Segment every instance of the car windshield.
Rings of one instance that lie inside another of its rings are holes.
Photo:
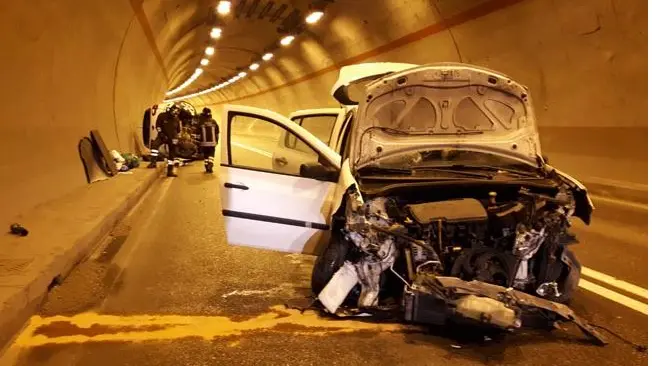
[[[417,169],[461,167],[483,169],[491,169],[509,171],[515,171],[525,173],[529,173],[534,175],[538,173],[537,168],[519,161],[498,155],[483,152],[452,148],[450,149],[442,149],[411,152],[379,159],[374,166],[379,168],[398,169]]]

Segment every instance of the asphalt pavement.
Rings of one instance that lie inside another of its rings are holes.
[[[200,162],[180,169],[178,179],[161,178],[139,204],[85,262],[81,263],[62,284],[51,291],[39,314],[35,315],[0,360],[0,365],[349,365],[434,365],[453,363],[460,366],[482,364],[509,365],[647,365],[647,355],[609,334],[610,345],[601,347],[590,344],[570,325],[553,332],[529,331],[506,335],[488,334],[450,329],[428,329],[392,323],[334,320],[310,311],[304,313],[286,308],[285,304],[305,304],[310,293],[309,280],[314,258],[304,255],[269,252],[251,248],[233,247],[226,244],[220,211],[218,177],[204,174]],[[597,208],[594,224],[587,228],[577,225],[578,236],[585,242],[576,245],[575,251],[586,267],[598,273],[615,277],[631,285],[647,288],[647,240],[646,211],[603,205],[596,201]],[[571,307],[594,323],[603,325],[630,341],[647,344],[647,314],[632,309],[597,292],[581,289]],[[603,277],[582,279],[646,304],[648,298],[630,293],[631,288]]]

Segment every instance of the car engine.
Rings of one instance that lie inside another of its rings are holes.
[[[313,272],[313,290],[317,287],[318,299],[328,312],[335,313],[341,308],[388,310],[401,310],[406,321],[433,325],[445,323],[451,319],[470,321],[504,329],[514,329],[523,326],[547,326],[560,320],[573,322],[598,344],[606,344],[604,337],[562,303],[567,302],[579,283],[580,265],[566,245],[574,240],[568,231],[575,206],[573,196],[563,189],[557,189],[555,194],[534,192],[523,187],[504,198],[497,191],[488,190],[484,198],[478,196],[479,189],[460,197],[447,197],[438,200],[420,196],[378,195],[364,200],[357,187],[352,186],[347,190],[339,216],[341,222],[340,237],[330,255],[322,256],[329,259],[315,265]],[[315,287],[315,274],[321,274],[319,267],[333,270],[324,286]],[[336,252],[344,255],[337,259]]]
[[[404,269],[405,279],[409,281],[418,273],[429,272],[439,275],[456,277],[469,281],[474,280],[514,288],[563,303],[570,294],[563,296],[561,290],[571,291],[576,287],[579,276],[574,267],[564,264],[570,260],[566,255],[565,244],[572,238],[567,231],[573,203],[569,196],[562,194],[552,197],[521,190],[518,199],[501,202],[496,192],[489,192],[485,201],[474,198],[460,198],[418,203],[406,203],[399,197],[377,197],[360,204],[359,197],[352,199],[351,203],[359,203],[358,207],[348,206],[346,237],[364,252],[372,256],[365,268],[359,271],[369,277],[378,277],[379,273],[392,266],[398,257],[404,256],[407,264]],[[368,306],[375,304],[375,290],[371,290],[374,294],[366,300],[362,296],[360,305]]]

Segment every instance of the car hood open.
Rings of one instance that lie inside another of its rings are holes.
[[[332,88],[331,94],[339,103],[349,106],[357,105],[364,96],[364,88],[366,84],[383,76],[393,73],[417,67],[420,65],[401,63],[379,62],[377,63],[365,63],[345,66],[340,69],[338,79]]]
[[[541,152],[535,117],[528,89],[507,76],[495,71],[467,64],[451,63],[442,63],[419,66],[404,64],[377,63],[344,67],[340,73],[340,77],[332,92],[341,101],[353,102],[348,86],[365,83],[352,133],[352,149],[350,155],[353,169],[356,170],[381,158],[407,152],[445,148],[465,149],[496,154],[536,166]]]

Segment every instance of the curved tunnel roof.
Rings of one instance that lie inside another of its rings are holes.
[[[100,1],[61,0],[57,1],[0,1],[0,36],[4,51],[0,63],[0,98],[3,108],[0,174],[1,207],[12,207],[1,214],[6,218],[87,184],[77,151],[77,143],[92,130],[100,131],[108,148],[139,153],[139,137],[145,109],[166,99],[166,92],[180,86],[201,66],[203,73],[172,97],[184,96],[220,84],[244,70],[249,74],[234,84],[186,100],[198,109],[209,105],[216,117],[223,103],[245,104],[270,109],[286,115],[295,110],[338,106],[330,94],[341,66],[379,61],[421,64],[445,61],[469,63],[501,71],[529,87],[535,104],[544,152],[563,165],[559,168],[582,177],[608,176],[623,180],[646,182],[647,162],[620,164],[634,156],[644,156],[647,145],[647,82],[641,75],[647,64],[646,3],[617,0],[552,2],[544,0],[233,0],[229,15],[217,13],[218,0],[128,0]],[[275,57],[254,71],[246,68],[270,50]],[[305,17],[316,8],[324,10],[324,17],[315,24],[306,24]],[[296,40],[288,47],[279,46],[281,37],[296,30]],[[216,49],[208,65],[200,65],[208,44]],[[222,28],[220,39],[210,38],[212,27]]]

